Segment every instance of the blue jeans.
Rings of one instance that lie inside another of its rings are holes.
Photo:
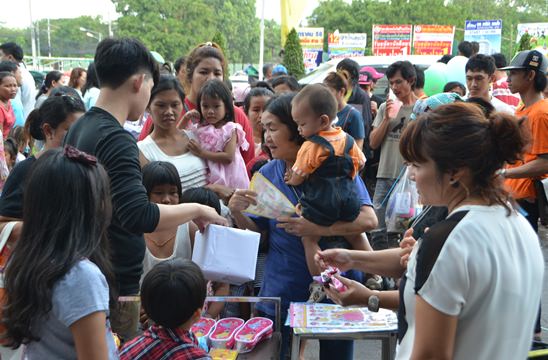
[[[399,233],[388,233],[386,227],[385,216],[388,200],[388,199],[385,200],[386,196],[392,187],[396,179],[386,178],[377,178],[377,181],[373,201],[374,208],[378,221],[378,227],[371,232],[371,236],[370,243],[374,250],[380,250],[398,247]]]

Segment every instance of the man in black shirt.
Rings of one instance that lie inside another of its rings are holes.
[[[110,178],[113,213],[111,224],[108,228],[112,263],[120,296],[117,306],[109,311],[113,331],[128,340],[135,336],[138,328],[140,304],[138,300],[139,286],[145,249],[143,234],[175,227],[192,220],[202,227],[211,222],[222,224],[227,224],[213,209],[199,204],[161,205],[149,202],[146,191],[142,184],[142,178],[139,160],[139,151],[135,140],[123,127],[126,120],[133,121],[139,119],[148,104],[152,88],[159,75],[157,65],[149,51],[139,41],[132,39],[106,39],[98,44],[94,61],[101,88],[96,105],[92,108],[71,127],[64,142],[95,156],[105,168]]]

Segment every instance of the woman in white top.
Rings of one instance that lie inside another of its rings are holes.
[[[341,279],[350,288],[342,293],[328,288],[329,297],[342,305],[363,304],[375,307],[392,307],[399,302],[399,343],[397,359],[525,359],[530,347],[541,296],[544,262],[536,234],[525,218],[511,206],[511,199],[503,187],[498,171],[507,163],[513,163],[519,158],[526,144],[518,121],[513,116],[496,112],[487,119],[475,104],[455,103],[442,106],[410,122],[400,138],[400,151],[410,167],[410,178],[416,182],[421,201],[424,205],[447,206],[449,213],[448,217],[430,228],[416,243],[408,259],[407,270],[401,265],[399,248],[371,253],[342,250],[328,250],[317,254],[316,259],[321,265],[330,264],[347,268],[358,268],[368,272],[372,270],[390,274],[403,274],[400,286],[400,302],[391,295],[372,291],[353,281]]]
[[[162,75],[158,84],[156,84],[152,91],[148,110],[152,116],[154,127],[152,133],[143,140],[137,143],[141,153],[141,166],[145,165],[151,161],[166,161],[172,163],[178,171],[183,191],[191,188],[207,186],[217,193],[219,197],[225,199],[233,193],[233,189],[218,185],[207,185],[207,167],[204,161],[190,152],[188,148],[189,142],[193,135],[189,132],[178,130],[175,126],[180,119],[183,109],[184,93],[177,79],[170,75]]]

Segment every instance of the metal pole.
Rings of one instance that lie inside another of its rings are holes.
[[[258,68],[259,76],[259,81],[263,81],[263,70],[262,72],[264,61],[264,27],[265,29],[264,22],[264,10],[265,4],[264,0],[262,0],[261,22],[260,25],[260,45],[259,70]]]
[[[48,57],[51,57],[51,33],[50,20],[48,16],[47,22],[47,26],[48,44]]]
[[[32,52],[33,66],[35,69],[39,69],[38,64],[36,49],[36,35],[34,29],[34,24],[32,16],[32,0],[28,0],[29,12],[30,21],[31,29],[30,27],[31,33],[31,44]]]

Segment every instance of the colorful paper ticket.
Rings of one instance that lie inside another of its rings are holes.
[[[282,192],[265,177],[257,171],[251,180],[249,189],[257,193],[257,205],[250,205],[244,212],[272,219],[276,219],[280,216],[292,216],[295,212],[295,207]]]

